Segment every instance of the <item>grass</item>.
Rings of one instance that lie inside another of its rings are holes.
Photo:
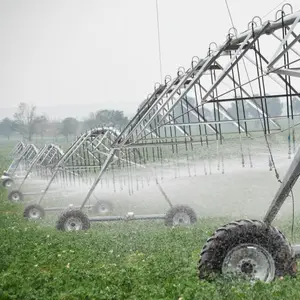
[[[137,299],[300,299],[300,284],[298,280],[287,277],[282,280],[277,279],[270,284],[258,283],[252,286],[248,283],[228,281],[220,279],[212,283],[197,280],[197,264],[201,247],[216,228],[227,220],[203,220],[195,226],[188,228],[167,228],[160,222],[147,222],[96,224],[87,232],[65,233],[56,231],[53,226],[48,226],[42,222],[30,222],[22,218],[22,206],[13,204],[7,202],[5,192],[0,189],[0,235],[1,239],[0,256],[0,299]],[[290,230],[288,225],[284,225],[284,231]]]
[[[182,300],[207,299],[211,300],[230,299],[300,299],[300,282],[294,278],[287,277],[282,280],[278,279],[269,284],[258,282],[252,285],[246,282],[230,281],[220,278],[213,282],[200,281],[197,277],[197,264],[202,246],[216,228],[230,220],[220,219],[210,219],[200,220],[196,225],[189,228],[166,228],[162,222],[125,222],[93,224],[91,229],[85,232],[64,233],[56,231],[53,223],[27,221],[22,217],[23,205],[12,204],[7,201],[6,191],[0,188],[0,299],[59,299],[63,300],[80,299],[132,299],[140,300],[173,299]],[[289,235],[290,229],[290,221],[280,224],[280,228]],[[0,156],[0,164],[5,168],[9,162],[5,159],[5,155]],[[300,231],[295,233],[295,239],[300,239]],[[295,228],[299,228],[300,220],[296,221]]]

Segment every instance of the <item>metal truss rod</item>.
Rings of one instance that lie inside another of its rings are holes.
[[[140,108],[136,113],[129,123],[127,124],[113,144],[113,146],[118,145],[122,142],[122,144],[125,144],[130,137],[128,137],[128,139],[124,140],[124,136],[125,136],[127,131],[134,131],[143,121],[143,117],[152,105],[156,102],[157,98],[157,95],[165,95],[173,83],[169,83],[169,87],[165,86],[167,85],[162,85],[155,90],[147,101],[144,101],[144,102]]]
[[[233,57],[227,65],[223,71],[211,87],[207,92],[202,98],[202,104],[203,104],[210,101],[206,100],[210,95],[212,92],[220,83],[226,76],[234,67],[238,62],[254,44],[259,38],[262,34],[263,35],[270,25],[268,23],[261,29],[260,33],[255,36],[250,43],[249,42],[245,48],[244,47],[248,41],[252,36],[251,30],[248,34],[248,35],[239,48]],[[244,51],[241,53],[239,52]]]
[[[161,99],[165,96],[166,96],[169,91],[170,91],[172,95],[176,89],[174,86],[178,84],[178,78],[174,78],[169,84],[163,91],[158,98],[154,98],[152,102],[148,107],[148,109],[144,110],[143,109],[143,114],[139,115],[139,119],[133,126],[130,131],[126,136],[122,142],[123,145],[131,138],[134,132],[138,127],[142,123],[143,123],[145,115],[154,108]],[[147,128],[161,110],[162,109],[158,109],[150,118],[144,125],[144,128]],[[144,107],[148,106],[147,105],[146,102]],[[130,123],[132,123],[133,119]],[[173,87],[173,92],[172,90]]]
[[[168,109],[167,112],[168,113],[174,109],[177,104],[188,92],[194,85],[207,69],[222,53],[230,43],[230,38],[228,41],[215,52],[212,56],[208,56],[205,60],[199,61],[201,62],[196,66],[184,76],[182,78],[175,89],[171,93],[168,97],[164,104],[160,106],[153,116],[148,121],[145,126],[149,126],[149,125],[161,110],[165,107],[169,100],[173,98],[178,91],[185,85],[187,80],[192,76],[194,76],[189,82],[183,91],[180,91],[180,95]],[[160,121],[158,125],[162,124],[162,123],[166,118],[166,114]],[[140,131],[135,137],[136,139],[144,131]],[[128,135],[132,136],[133,132]]]
[[[300,77],[300,69],[294,70],[296,69],[282,69],[274,70],[273,72],[278,74],[290,76],[295,77]]]
[[[294,21],[293,24],[281,42],[281,43],[278,48],[273,57],[270,61],[268,65],[268,69],[271,71],[274,64],[300,39],[300,35],[298,35],[283,51],[282,49],[283,45],[287,42],[288,38],[291,36],[294,29],[300,20],[300,14],[299,14]]]
[[[28,170],[27,170],[26,174],[23,179],[20,185],[19,184],[19,189],[21,189],[24,183],[30,174],[34,167],[38,161],[40,159],[47,149],[47,145],[44,145],[44,146],[39,152],[33,160],[30,165]]]

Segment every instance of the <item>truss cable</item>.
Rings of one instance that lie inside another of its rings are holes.
[[[262,130],[263,128],[265,133],[264,136],[265,140],[268,150],[270,157],[271,162],[274,168],[275,175],[278,182],[281,183],[280,177],[276,167],[272,151],[267,137],[266,130],[267,129],[264,129],[263,121],[258,110],[257,104],[255,101],[256,105],[256,108],[257,114],[261,124]],[[244,61],[243,59],[245,69],[247,76],[248,80],[250,80],[249,74]],[[254,97],[255,97],[251,82],[249,83],[253,98]],[[252,31],[253,29],[253,24],[252,26]],[[257,53],[256,55],[256,60],[257,58]],[[254,47],[256,50],[255,44]],[[258,65],[258,62],[257,63]],[[259,80],[259,77],[258,78]]]
[[[280,184],[281,183],[283,182],[280,179],[280,177],[276,167],[274,159],[269,142],[265,133],[264,135],[265,139],[269,153],[271,161],[273,165],[275,173],[276,178]],[[247,68],[243,57],[242,59],[246,73],[250,86],[253,97],[254,97],[254,93]],[[231,22],[233,27],[235,28],[232,16],[227,0],[225,0],[226,5]],[[263,125],[262,120],[258,111],[258,108],[256,107],[258,115],[262,128],[263,130]],[[277,6],[277,7],[281,5],[283,2],[282,3]],[[253,29],[253,24],[252,26],[252,31]]]
[[[242,165],[244,168],[245,164],[245,163],[243,151],[242,141],[240,127],[239,110],[239,106],[236,100],[237,116],[239,127],[240,147],[242,161]],[[227,9],[231,22],[233,28],[237,28],[234,25],[233,19],[228,3],[228,1],[226,0],[225,1]],[[251,156],[250,154],[249,145],[248,148],[250,164],[252,166]],[[234,87],[236,84],[234,78],[234,72],[232,68],[232,74],[234,82]],[[234,88],[235,98],[236,96],[236,89]],[[247,133],[247,125],[246,128],[246,135]],[[238,77],[239,75],[239,69],[238,71]],[[243,99],[242,101],[242,106],[243,104]],[[231,58],[231,54],[230,52],[230,56]],[[242,58],[243,60],[244,62],[244,58]]]
[[[163,83],[162,66],[162,62],[161,47],[161,43],[160,30],[159,15],[158,0],[156,0],[156,10],[157,26],[158,42],[159,59],[160,69],[160,75],[161,83]]]
[[[262,20],[264,18],[274,11],[281,5],[285,2],[287,1],[285,0],[281,2],[274,8],[262,17]]]
[[[295,201],[293,192],[293,188],[290,188],[290,192],[288,196],[290,196],[292,200],[292,220],[291,231],[292,241],[294,241],[294,234],[295,214]],[[273,165],[276,177],[278,181],[278,182],[282,184],[278,171],[276,167],[274,159],[269,142],[265,133],[264,135],[268,149],[270,154],[270,158]],[[261,124],[263,127],[262,121],[257,108],[258,117],[259,117]],[[249,76],[244,62],[245,69],[249,80]],[[250,85],[253,96],[254,96],[252,86],[250,81]],[[289,130],[289,136],[290,134],[290,129],[291,127],[289,123],[289,128],[286,130]],[[262,68],[261,56],[260,57],[260,62]],[[258,51],[260,51],[259,47],[259,43],[258,46]],[[256,53],[256,58],[257,56],[257,51],[255,51]],[[253,24],[252,26],[252,31],[253,29]],[[254,49],[256,48],[254,44]],[[298,174],[297,178],[299,176]]]
[[[275,163],[271,148],[268,140],[265,132],[264,136],[266,143],[274,169],[276,178],[279,183],[282,183],[277,169]],[[292,222],[291,231],[292,241],[294,241],[294,234],[295,214],[295,201],[293,191],[293,189],[290,190],[290,195],[292,199]],[[243,63],[246,73],[246,74],[250,87],[253,96],[254,98],[254,93],[251,81],[250,82],[250,78],[245,62],[243,57],[242,59]],[[228,4],[227,0],[225,0],[230,19],[233,27],[235,28],[234,25],[233,20]],[[264,18],[285,2],[287,1],[285,0],[284,0],[277,6],[267,14],[262,18]],[[256,108],[257,112],[262,128],[263,130],[263,123],[257,107]],[[252,26],[252,31],[253,29],[253,24]]]
[[[231,22],[233,28],[235,28],[233,21],[233,20],[230,10],[227,0],[225,0],[225,2],[228,12]]]

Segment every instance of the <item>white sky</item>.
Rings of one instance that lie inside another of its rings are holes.
[[[153,91],[154,83],[160,80],[155,0],[0,0],[0,35],[1,39],[0,56],[0,111],[4,112],[6,108],[12,108],[22,101],[41,106],[54,106],[65,110],[64,114],[68,115],[67,106],[81,105],[94,108],[96,103],[100,108],[117,109],[123,110],[128,114],[132,114],[147,95]],[[231,25],[225,2],[225,0],[159,0],[159,9],[162,55],[163,75],[169,74],[174,76],[179,66],[189,67],[193,55],[202,57],[206,56],[209,42],[223,43]],[[235,25],[239,32],[246,30],[248,22],[256,15],[263,16],[279,4],[281,0],[228,0]],[[300,1],[290,0],[295,12],[300,9]],[[276,17],[274,11],[266,18],[272,20]]]

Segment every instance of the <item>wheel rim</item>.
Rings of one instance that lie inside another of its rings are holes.
[[[191,224],[191,220],[189,215],[187,213],[183,212],[177,212],[173,217],[173,225],[189,225]]]
[[[30,219],[40,219],[41,217],[41,212],[40,210],[36,208],[31,208],[28,214],[28,215]]]
[[[11,197],[12,200],[15,201],[20,201],[20,197],[19,193],[13,193]]]
[[[71,217],[67,219],[64,226],[66,231],[75,231],[82,230],[83,225],[81,220],[79,218]]]
[[[273,280],[275,276],[275,264],[273,259],[269,252],[261,246],[253,244],[242,244],[235,247],[228,252],[223,262],[222,269],[222,274],[230,274],[235,275],[240,277],[244,277],[252,282],[256,280],[260,280],[265,282],[269,282]]]

